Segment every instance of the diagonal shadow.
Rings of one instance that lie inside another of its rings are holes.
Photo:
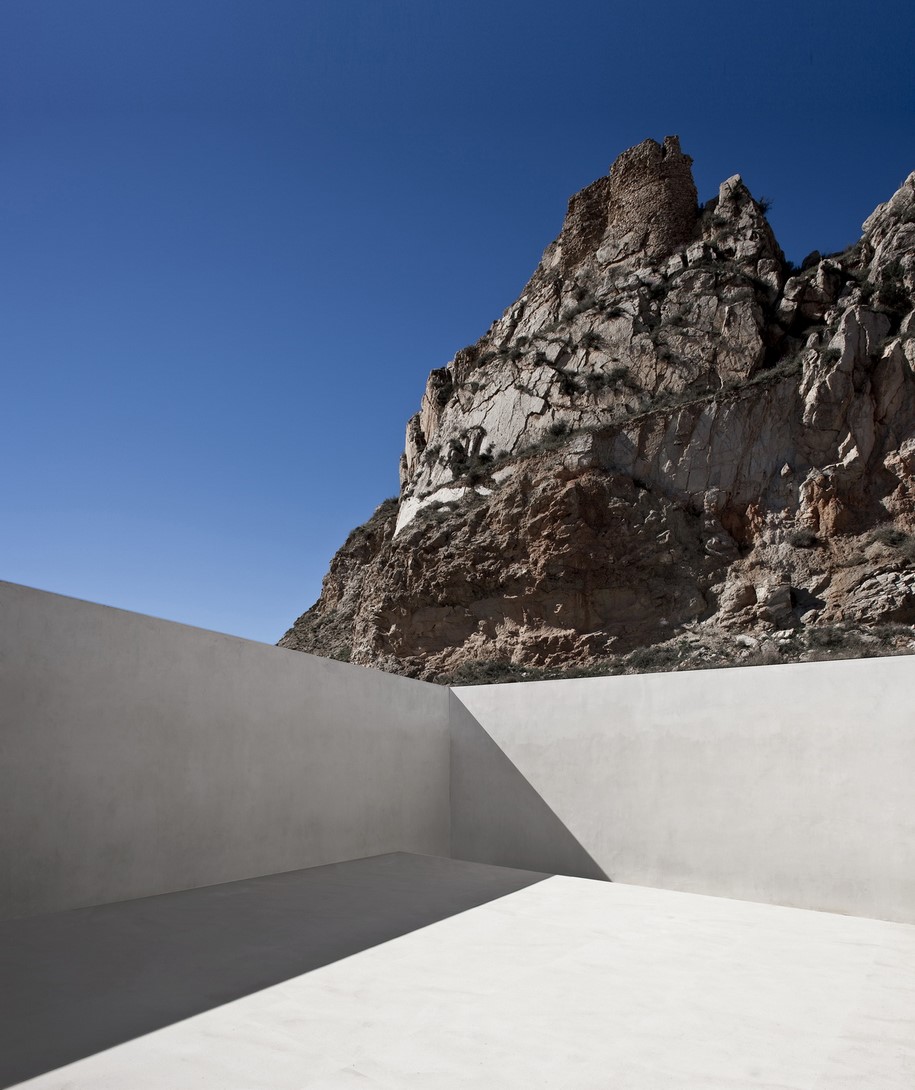
[[[546,871],[550,873],[609,881],[609,877],[568,829],[517,767],[452,691],[450,697],[451,759],[451,852],[453,857],[501,866]]]
[[[8,1086],[270,986],[534,884],[549,875],[426,856],[396,853],[153,897],[0,923],[0,1086]]]

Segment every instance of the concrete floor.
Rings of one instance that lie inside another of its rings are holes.
[[[337,921],[339,933],[395,911],[396,902],[430,896],[435,884],[451,882],[466,901],[477,886],[477,906],[442,913],[446,894],[438,897],[439,920],[409,931],[402,918],[399,935],[341,957],[223,1003],[215,987],[209,1009],[51,1071],[22,1085],[50,1090],[201,1090],[341,1090],[361,1088],[567,1088],[571,1090],[720,1090],[745,1087],[866,1090],[915,1088],[915,927],[582,879],[540,876],[446,861],[397,856],[342,865],[340,876],[363,891]],[[266,950],[277,973],[283,943],[295,950],[297,935],[326,929],[333,897],[313,912],[308,897],[273,879],[247,895],[264,902],[262,921],[299,919],[297,928],[237,930],[219,979],[233,978],[233,964],[254,965]],[[109,1011],[143,993],[156,970],[151,964],[131,983],[121,980],[108,996]],[[28,956],[48,982],[55,976],[41,962],[87,964],[54,942]],[[205,911],[178,943],[185,954],[210,942]],[[117,929],[116,916],[166,898],[108,907],[107,927]],[[143,927],[120,928],[138,950],[148,941]],[[213,889],[178,895],[218,906]],[[182,987],[180,967],[172,966],[163,979],[172,989]],[[46,934],[58,932],[66,914],[43,918]],[[41,1020],[48,1045],[53,1045],[52,1020]],[[50,1001],[31,989],[38,1008]],[[57,1004],[55,1019],[66,1017],[66,1005]]]
[[[0,1087],[10,1085],[352,955],[547,878],[542,874],[426,856],[397,853],[79,910],[0,922]]]

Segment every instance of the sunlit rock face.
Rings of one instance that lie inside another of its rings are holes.
[[[790,658],[830,645],[843,625],[890,623],[895,647],[913,636],[900,629],[915,619],[915,452],[915,174],[865,221],[861,240],[841,255],[811,255],[800,271],[788,266],[759,204],[736,174],[723,182],[716,197],[699,207],[689,158],[671,136],[661,144],[649,139],[619,156],[607,175],[572,197],[564,224],[520,296],[482,338],[431,372],[418,412],[407,423],[400,494],[351,535],[332,562],[320,599],[283,637],[282,645],[428,678],[473,677],[472,664],[501,664],[508,669],[609,668],[643,648],[664,648],[659,665],[715,663],[767,648]]]

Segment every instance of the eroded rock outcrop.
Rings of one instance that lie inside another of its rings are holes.
[[[758,203],[737,175],[723,182],[717,196],[699,208],[688,157],[671,136],[661,144],[648,140],[620,156],[606,176],[571,199],[564,226],[518,299],[480,340],[431,373],[419,411],[407,424],[399,500],[388,502],[348,540],[332,563],[320,600],[283,636],[282,644],[425,677],[447,677],[470,661],[536,669],[607,664],[649,646],[679,646],[688,662],[743,654],[770,638],[804,649],[804,632],[880,622],[915,624],[915,434],[915,174],[866,220],[862,240],[841,255],[812,255],[801,271],[789,268]]]

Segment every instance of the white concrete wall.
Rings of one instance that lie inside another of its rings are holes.
[[[451,697],[451,847],[454,858],[547,873],[603,880],[607,877],[533,787],[471,714],[453,690]]]
[[[452,692],[518,771],[514,783],[531,785],[581,849],[566,848],[557,859],[555,831],[549,836],[554,868],[580,874],[584,852],[611,880],[911,922],[915,914],[915,658],[896,658],[461,688]],[[507,788],[481,805],[479,782],[465,761],[457,761],[452,772],[452,850],[455,857],[530,866],[530,841],[506,816],[516,808],[508,775],[500,781]]]
[[[0,917],[44,912],[217,883],[391,851],[447,855],[482,862],[915,922],[915,682],[915,658],[907,658],[447,689],[0,582]]]
[[[0,582],[0,916],[25,915],[194,887],[396,850],[446,855],[449,847],[449,770],[448,693],[444,688]]]

